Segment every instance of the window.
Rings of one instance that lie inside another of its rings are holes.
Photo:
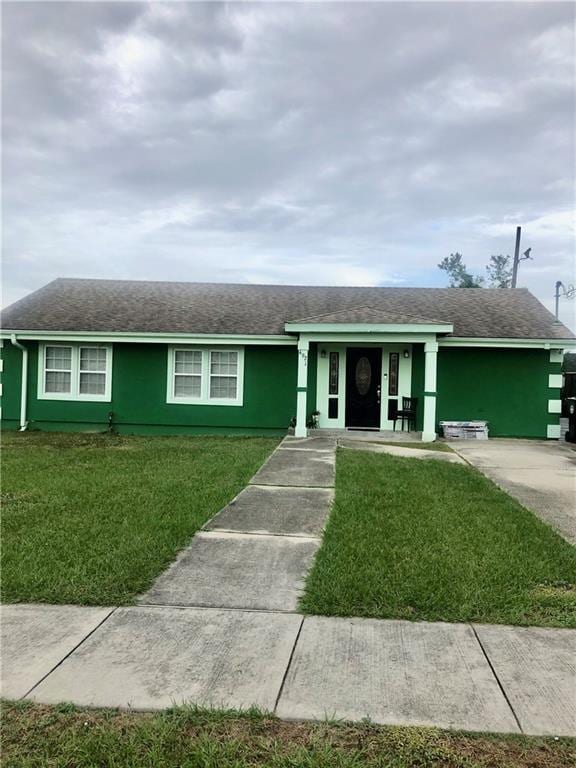
[[[392,396],[398,396],[398,380],[399,358],[399,353],[390,353],[389,360],[388,394]]]
[[[44,391],[47,393],[71,393],[72,375],[72,347],[56,346],[45,346],[44,385]]]
[[[47,344],[40,346],[39,359],[39,374],[38,397],[44,399],[102,401],[111,401],[111,373],[112,351],[111,346]]]
[[[238,351],[210,351],[210,398],[217,398],[236,399],[237,393],[238,361]]]
[[[329,361],[329,395],[337,395],[338,393],[339,362],[339,352],[330,352]]]
[[[243,349],[193,349],[174,347],[168,350],[168,370],[167,403],[196,404],[242,405],[243,373]]]
[[[174,350],[174,393],[175,397],[193,398],[200,398],[202,393],[202,352],[195,350]]]

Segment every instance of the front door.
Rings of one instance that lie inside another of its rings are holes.
[[[346,427],[359,428],[380,428],[380,396],[382,361],[382,350],[378,348],[348,348],[346,358]]]

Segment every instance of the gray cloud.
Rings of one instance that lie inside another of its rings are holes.
[[[574,7],[566,3],[152,3],[49,3],[5,3],[3,7],[4,67],[4,298],[6,304],[58,275],[162,279],[437,285],[445,283],[435,265],[450,251],[461,250],[470,266],[479,272],[491,254],[512,251],[516,223],[524,225],[525,246],[532,245],[535,261],[522,265],[521,281],[550,306],[554,280],[574,281]],[[572,308],[565,304],[562,317],[570,322]]]

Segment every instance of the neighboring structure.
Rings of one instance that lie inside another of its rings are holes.
[[[316,412],[319,428],[390,428],[403,397],[417,398],[416,426],[426,441],[435,439],[439,420],[488,420],[491,436],[559,438],[562,350],[575,345],[574,336],[525,289],[456,289],[271,286],[58,279],[2,312],[3,426],[8,429],[105,430],[110,426],[121,433],[284,433],[294,418],[296,435],[305,435],[311,415]]]

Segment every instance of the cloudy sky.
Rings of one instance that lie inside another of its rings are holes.
[[[523,225],[523,249],[531,245],[534,261],[523,263],[519,280],[551,308],[555,280],[574,281],[574,6],[569,3],[409,3],[108,3],[4,2],[3,7],[4,305],[58,276],[315,284],[443,286],[447,278],[436,266],[444,256],[458,249],[471,269],[480,273],[491,254],[513,252],[516,224]],[[575,303],[564,302],[562,318],[571,322]]]

